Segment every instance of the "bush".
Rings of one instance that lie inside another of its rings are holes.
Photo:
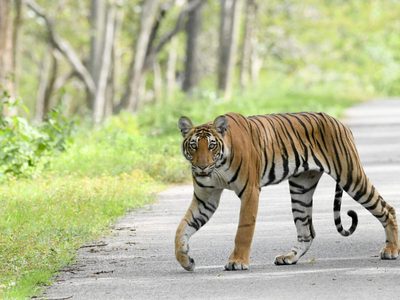
[[[48,166],[49,158],[59,153],[65,149],[65,144],[72,141],[71,136],[74,126],[63,117],[58,109],[53,109],[51,113],[47,116],[47,121],[42,123],[35,127],[30,125],[25,118],[16,116],[8,117],[4,116],[4,109],[11,109],[17,106],[25,108],[21,102],[10,103],[7,99],[7,94],[4,99],[0,103],[0,183],[10,177],[30,177],[35,174],[39,173]]]
[[[130,173],[134,170],[138,169],[143,171],[156,180],[166,183],[180,183],[188,178],[189,173],[185,167],[188,166],[180,152],[180,147],[181,137],[177,128],[175,136],[156,136],[143,134],[139,128],[137,117],[131,114],[122,111],[119,115],[109,118],[97,128],[91,129],[80,127],[75,136],[74,141],[62,155],[53,159],[51,165],[50,170],[66,175],[74,173],[78,176],[86,176],[93,177],[100,176],[106,172],[112,176],[116,176],[126,173]]]

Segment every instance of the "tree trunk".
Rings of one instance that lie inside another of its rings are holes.
[[[184,16],[189,13],[197,9],[201,5],[206,1],[204,0],[193,0],[185,5],[179,14],[177,20],[175,27],[168,33],[161,37],[159,42],[156,46],[152,46],[148,49],[148,53],[146,54],[146,58],[144,66],[143,71],[149,70],[152,66],[156,56],[169,41],[178,33],[183,29],[185,23],[184,20]]]
[[[185,75],[182,88],[185,92],[189,92],[193,88],[197,86],[199,81],[199,75],[198,64],[200,51],[199,40],[201,29],[202,10],[202,6],[200,4],[196,9],[189,13],[188,19],[186,25],[187,42],[186,47],[186,56],[185,71]],[[193,2],[196,0],[189,0],[189,2]]]
[[[168,54],[167,67],[166,74],[167,88],[167,92],[166,92],[168,100],[172,99],[174,91],[176,84],[176,77],[175,72],[176,74],[176,69],[177,53],[175,49],[177,40],[174,37],[171,41],[171,47]]]
[[[251,42],[252,44],[251,63],[251,75],[252,83],[254,84],[258,84],[259,78],[259,73],[261,68],[263,64],[263,58],[259,56],[259,55],[257,47],[258,43],[258,39],[257,35],[253,35]]]
[[[95,101],[93,111],[93,119],[94,123],[99,124],[103,120],[105,109],[105,100],[108,77],[110,69],[112,52],[113,38],[115,21],[116,11],[115,7],[111,6],[109,9],[107,16],[107,24],[106,26],[103,44],[103,51],[102,56],[100,62],[101,67],[98,80],[97,89],[95,96]]]
[[[250,69],[251,56],[252,52],[252,40],[254,32],[254,28],[256,16],[256,6],[253,0],[247,0],[246,11],[246,15],[244,36],[242,48],[241,59],[240,72],[239,82],[241,89],[245,88],[248,82]]]
[[[155,103],[161,103],[162,99],[162,80],[161,69],[160,64],[158,60],[155,60],[153,64],[154,76],[154,81],[153,81],[155,97]]]
[[[121,68],[119,42],[121,34],[122,23],[124,18],[124,11],[121,7],[117,7],[116,17],[115,19],[113,41],[112,58],[112,62],[109,81],[108,88],[108,92],[106,108],[105,116],[107,117],[112,115],[116,111],[116,107],[115,103],[117,98],[117,91],[119,91],[120,82],[119,81]]]
[[[39,87],[37,95],[36,108],[36,118],[35,118],[37,123],[42,123],[44,119],[45,111],[44,107],[45,97],[46,91],[48,87],[48,82],[49,84],[48,78],[50,67],[50,56],[52,51],[52,47],[48,44],[44,53],[43,54],[42,62],[40,68],[40,76]]]
[[[50,78],[45,92],[44,99],[43,119],[45,119],[47,114],[50,112],[51,97],[56,86],[56,83],[58,74],[60,54],[57,50],[53,48],[51,53],[52,55],[52,64],[50,74]]]
[[[8,101],[14,102],[13,69],[13,46],[12,41],[13,25],[11,17],[12,1],[8,0],[0,0],[0,95],[1,99],[5,92],[9,97]],[[13,115],[17,113],[14,111],[7,111],[7,115]]]
[[[19,65],[20,47],[21,33],[21,29],[23,22],[23,17],[25,10],[25,5],[23,0],[14,0],[15,12],[14,22],[13,39],[13,59],[14,81],[14,94],[17,98],[18,93],[19,77]]]
[[[114,55],[112,55],[112,61],[111,63],[109,75],[107,81],[107,85],[105,99],[106,99],[105,103],[104,112],[104,118],[107,118],[113,115],[113,107],[115,96],[116,89],[115,88],[115,77],[116,79],[114,66],[115,64]],[[113,51],[111,52],[114,52],[114,48]]]
[[[120,103],[120,108],[126,107],[128,111],[136,111],[140,106],[140,87],[142,82],[143,68],[145,63],[147,48],[148,50],[148,43],[159,4],[159,0],[146,0],[143,5],[140,26],[140,31],[136,41],[134,59],[130,66],[128,80],[125,91]]]
[[[100,74],[102,66],[101,66],[103,50],[104,40],[104,35],[106,16],[106,9],[105,0],[91,0],[90,18],[91,30],[91,42],[90,55],[88,65],[88,70],[91,75],[94,82],[97,88],[99,82]],[[95,95],[92,95],[89,100],[89,108],[94,110]]]
[[[230,99],[232,91],[233,77],[236,56],[238,35],[238,28],[240,16],[241,0],[222,0],[221,9],[220,39],[219,52],[218,82],[218,89],[223,92],[225,99]]]

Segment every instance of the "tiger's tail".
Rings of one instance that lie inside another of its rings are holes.
[[[349,210],[347,214],[352,218],[352,222],[351,226],[349,230],[345,230],[342,225],[340,213],[342,200],[343,190],[339,184],[337,182],[336,186],[334,204],[334,219],[337,231],[343,236],[350,236],[355,230],[357,226],[358,222],[358,218],[357,214],[353,210]]]

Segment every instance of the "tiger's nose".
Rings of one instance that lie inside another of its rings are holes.
[[[201,170],[205,170],[203,169],[207,168],[208,165],[204,164],[199,164],[198,166]]]

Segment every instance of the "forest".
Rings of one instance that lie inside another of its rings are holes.
[[[177,126],[178,118],[187,114],[197,125],[213,120],[217,115],[232,111],[247,115],[301,111],[323,111],[339,118],[345,108],[355,103],[377,97],[398,96],[400,92],[400,3],[395,0],[266,0],[81,0],[0,0],[0,299],[23,299],[39,294],[59,269],[73,260],[76,250],[85,243],[107,234],[115,219],[127,211],[140,208],[154,200],[156,193],[168,185],[188,182],[190,173],[179,150],[181,138]]]

